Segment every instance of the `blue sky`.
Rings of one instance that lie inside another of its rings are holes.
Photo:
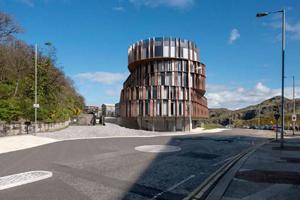
[[[64,68],[65,73],[75,81],[76,88],[85,98],[87,104],[98,105],[105,103],[116,103],[119,99],[119,94],[123,82],[128,75],[127,64],[127,49],[129,45],[139,40],[155,36],[165,36],[180,37],[195,41],[200,49],[200,60],[207,65],[207,94],[209,107],[225,107],[234,109],[255,103],[280,93],[281,62],[280,21],[280,14],[257,19],[254,15],[259,11],[271,11],[286,8],[287,12],[286,72],[286,95],[291,98],[292,75],[296,76],[297,91],[300,95],[300,55],[300,0],[254,0],[250,1],[234,0],[117,0],[84,0],[0,0],[1,11],[9,13],[21,24],[25,31],[17,37],[31,44],[37,43],[42,44],[46,41],[51,41],[57,50],[57,64]]]

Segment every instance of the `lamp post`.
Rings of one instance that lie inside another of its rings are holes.
[[[281,79],[282,83],[281,94],[281,134],[280,147],[283,148],[284,146],[284,77],[285,71],[284,73],[285,67],[285,9],[282,9],[282,10],[271,12],[264,12],[258,13],[257,12],[256,17],[262,17],[266,16],[270,14],[277,13],[281,13],[282,15],[282,70]]]
[[[293,124],[293,135],[295,135],[295,130],[296,116],[296,111],[295,96],[295,80],[293,75],[293,114],[292,118]]]
[[[36,135],[37,131],[37,109],[40,107],[38,103],[37,94],[37,77],[38,73],[37,69],[38,59],[38,44],[35,44],[35,94],[33,107],[34,109],[34,122],[35,120],[34,125],[34,132]],[[51,43],[50,42],[46,42],[45,45],[50,46],[51,46]]]

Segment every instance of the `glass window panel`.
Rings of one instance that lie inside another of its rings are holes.
[[[189,55],[191,60],[193,60],[193,50],[191,48],[190,51]]]
[[[180,60],[178,63],[178,71],[182,71],[182,64]]]
[[[171,46],[174,47],[175,47],[175,38],[171,39]]]
[[[175,47],[172,46],[171,49],[171,53],[170,57],[175,57]]]
[[[182,74],[180,73],[178,73],[178,78],[177,76],[178,83],[177,84],[178,86],[182,86],[182,76],[181,78]]]
[[[165,57],[169,57],[169,46],[164,46],[163,51],[163,56]]]
[[[162,105],[163,114],[162,112],[163,116],[166,116],[168,111],[168,102],[167,101],[163,101],[163,107]]]
[[[153,93],[152,91],[153,97],[153,99],[157,99],[157,87],[153,87]]]
[[[181,117],[182,113],[182,104],[183,103],[179,102],[179,114]]]
[[[163,50],[162,46],[155,46],[155,57],[162,57],[163,55]]]
[[[188,59],[188,49],[187,48],[183,48],[183,58]]]
[[[166,37],[165,39],[164,37],[164,46],[169,46],[170,42],[169,43],[170,38]]]
[[[157,116],[161,116],[161,106],[160,101],[157,101],[156,103],[157,109],[156,110],[156,114]]]
[[[161,74],[161,85],[165,85],[165,73],[163,71]]]

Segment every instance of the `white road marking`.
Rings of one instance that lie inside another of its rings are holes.
[[[181,148],[177,146],[167,145],[146,145],[142,146],[139,146],[135,147],[135,150],[145,152],[156,153],[173,152],[180,151],[181,149]]]
[[[52,172],[46,171],[29,171],[27,172],[16,174],[0,177],[0,190],[2,190],[18,186],[34,182],[42,180],[48,178],[52,177]]]
[[[169,192],[173,190],[184,183],[191,179],[195,177],[195,175],[192,175],[187,178],[176,184],[172,186],[166,190],[159,193],[152,198],[152,200],[155,199],[163,194],[167,192]]]

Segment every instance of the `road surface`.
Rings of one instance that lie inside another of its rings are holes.
[[[52,177],[43,180],[4,190],[0,190],[0,199],[10,200],[15,199],[29,200],[52,199],[76,200],[127,199],[137,200],[142,199],[181,199],[190,193],[207,177],[231,157],[239,153],[244,149],[267,140],[267,137],[253,137],[257,135],[270,135],[262,131],[238,129],[234,129],[212,134],[210,133],[196,135],[178,136],[144,137],[120,138],[90,139],[62,141],[24,150],[7,153],[0,155],[0,177],[35,170],[45,170],[53,173]],[[181,151],[158,153],[138,151],[134,148],[146,145],[171,145],[180,148]]]

